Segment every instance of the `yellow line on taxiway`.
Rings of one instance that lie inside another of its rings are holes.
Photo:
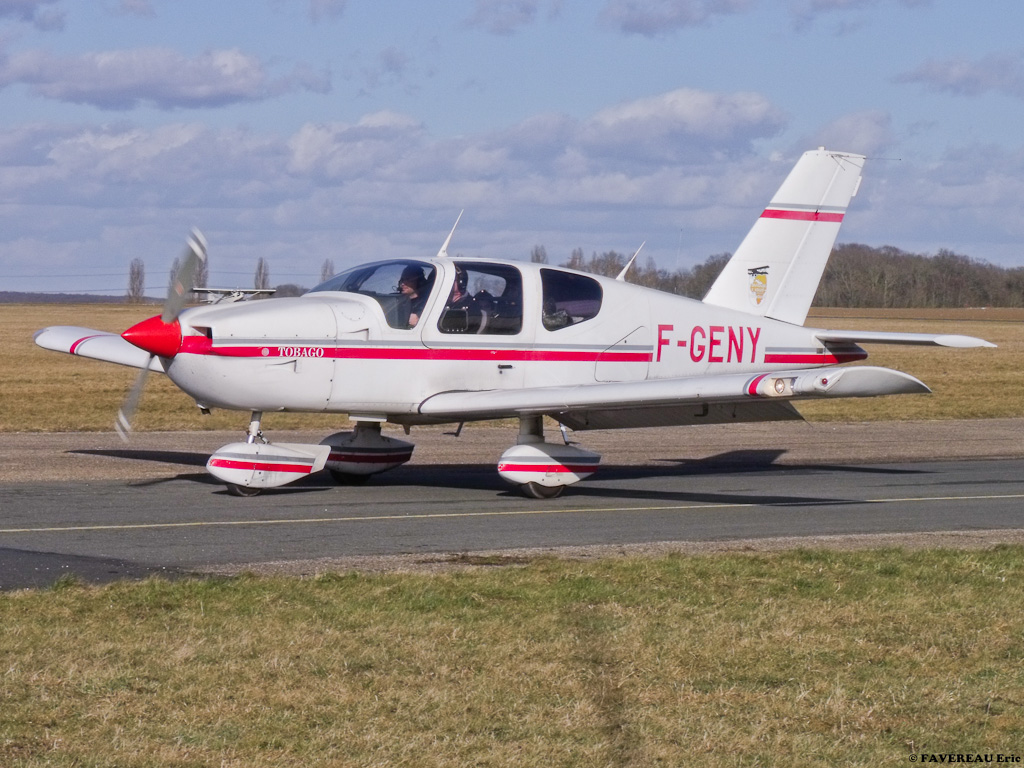
[[[67,526],[12,528],[0,529],[0,535],[35,533],[47,533],[113,531],[242,526],[299,525],[383,521],[401,521],[458,518],[470,518],[570,514],[594,514],[614,512],[643,512],[746,508],[761,506],[811,506],[900,503],[1024,499],[1024,494],[986,495],[917,497],[801,502],[789,504],[767,504],[756,502],[601,508],[580,508],[401,514],[364,516],[231,520]]]

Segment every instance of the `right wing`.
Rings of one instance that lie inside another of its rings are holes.
[[[144,368],[161,373],[165,372],[158,358],[126,341],[118,334],[71,326],[52,326],[34,333],[34,340],[37,345],[46,349],[137,368]]]
[[[911,375],[880,367],[855,366],[707,376],[571,386],[497,390],[443,392],[429,397],[420,406],[420,413],[443,420],[453,421],[547,415],[575,429],[600,429],[689,424],[800,419],[800,415],[788,401],[798,399],[871,396],[929,392],[928,387]]]

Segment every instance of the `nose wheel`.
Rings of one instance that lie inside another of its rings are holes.
[[[246,498],[250,497],[254,497],[258,495],[262,492],[262,488],[240,485],[232,483],[227,483],[226,488],[229,494],[233,496]]]
[[[545,486],[535,482],[529,482],[520,485],[519,488],[522,494],[528,498],[537,499],[551,499],[559,497],[563,492],[566,486],[562,485],[556,486]]]

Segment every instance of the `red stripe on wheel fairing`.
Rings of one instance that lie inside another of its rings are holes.
[[[286,472],[301,474],[310,474],[312,465],[310,464],[295,464],[271,463],[252,461],[242,461],[222,459],[211,459],[209,463],[211,466],[229,469]]]
[[[498,465],[498,472],[528,472],[561,473],[581,473],[594,472],[598,466],[597,462],[593,464],[573,465],[549,464],[518,464],[502,463]]]

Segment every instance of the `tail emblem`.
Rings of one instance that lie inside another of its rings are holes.
[[[751,303],[756,306],[761,304],[764,299],[767,292],[768,284],[768,265],[762,267],[752,268],[748,269],[750,298]]]

